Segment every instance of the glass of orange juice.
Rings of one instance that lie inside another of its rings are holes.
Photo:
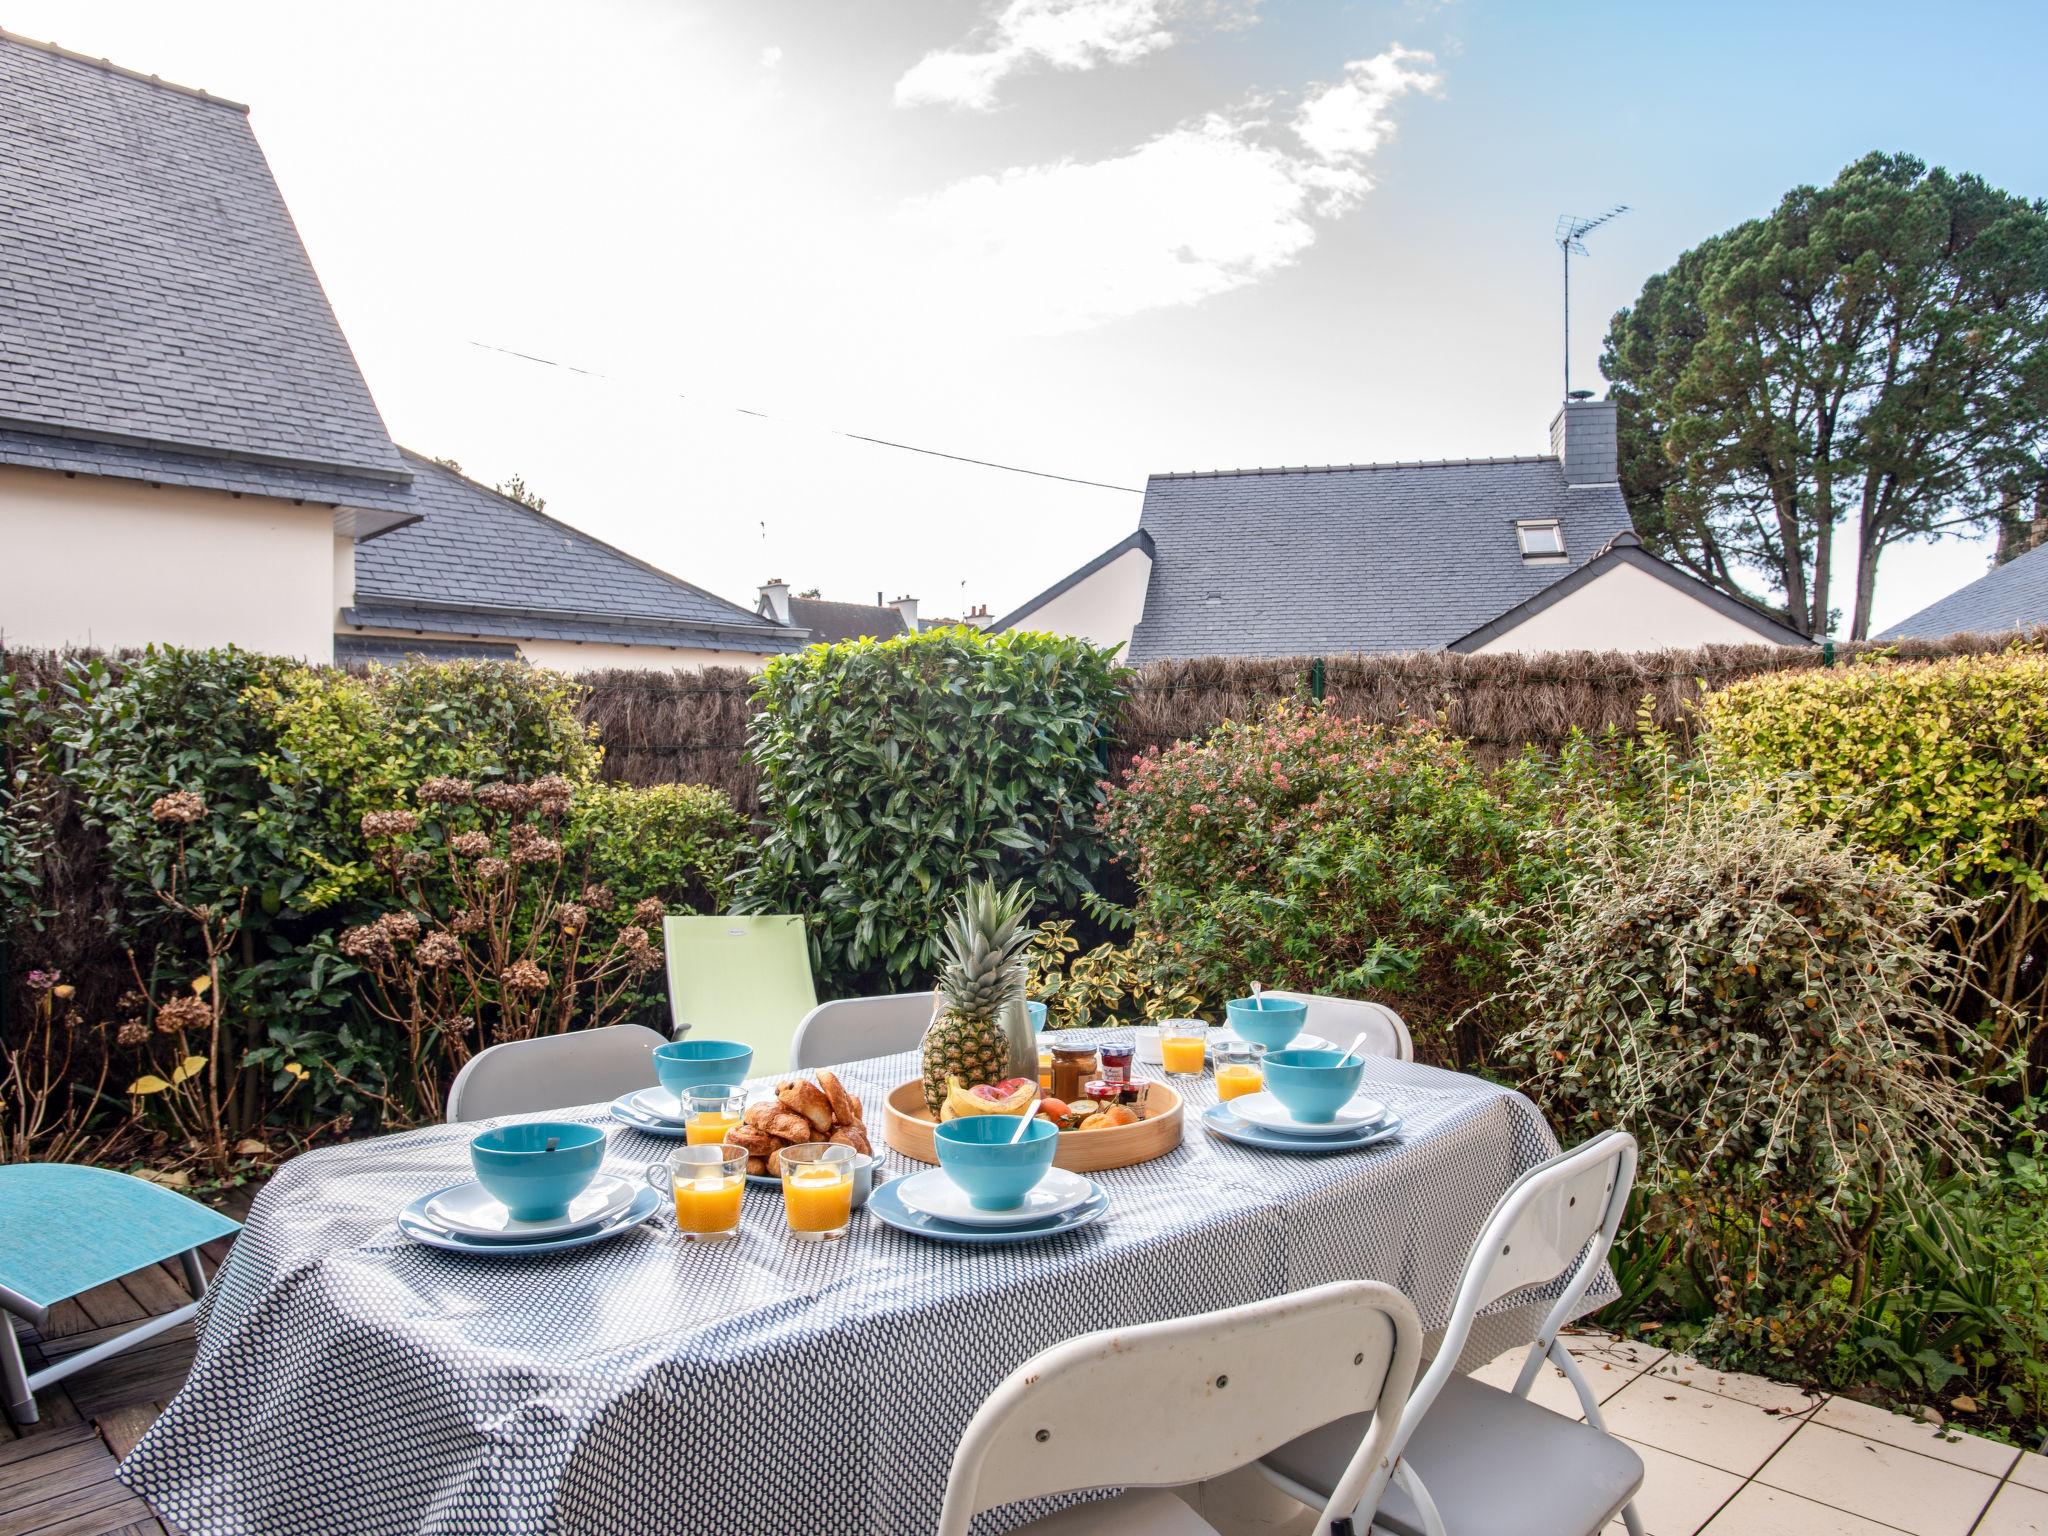
[[[1197,1076],[1203,1074],[1209,1026],[1204,1020],[1163,1020],[1159,1026],[1161,1066],[1168,1075],[1183,1076]]]
[[[826,1241],[844,1236],[851,1218],[855,1149],[840,1143],[806,1143],[782,1148],[776,1156],[782,1183],[788,1227],[793,1237],[806,1241]]]
[[[1216,1055],[1215,1080],[1219,1100],[1227,1102],[1240,1096],[1261,1091],[1263,1083],[1262,1060],[1265,1047],[1249,1042],[1235,1042],[1218,1048]]]
[[[744,1095],[721,1084],[689,1089],[684,1096],[686,1140],[690,1146],[723,1144],[728,1133],[740,1123],[745,1106]]]
[[[648,1182],[672,1192],[678,1228],[686,1239],[696,1241],[723,1241],[736,1235],[739,1226],[747,1156],[744,1147],[700,1144],[680,1147],[668,1164],[654,1164],[647,1169]]]

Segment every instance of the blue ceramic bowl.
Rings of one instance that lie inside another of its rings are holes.
[[[1041,1033],[1045,1029],[1047,1014],[1047,1005],[1042,1002],[1027,1001],[1026,1005],[1032,1029],[1036,1033]]]
[[[1363,1057],[1351,1057],[1348,1065],[1337,1065],[1347,1059],[1345,1051],[1317,1049],[1290,1049],[1267,1053],[1263,1060],[1263,1085],[1297,1121],[1306,1124],[1328,1124],[1357,1091],[1366,1068]]]
[[[1307,1004],[1297,1001],[1260,997],[1228,1001],[1226,1008],[1227,1023],[1242,1040],[1262,1046],[1269,1052],[1285,1049],[1296,1037],[1305,1025]]]
[[[713,1085],[736,1088],[744,1081],[750,1068],[753,1054],[752,1048],[744,1044],[710,1040],[686,1040],[662,1044],[652,1052],[655,1070],[661,1086],[681,1099],[691,1088]]]
[[[513,1219],[530,1221],[558,1219],[598,1174],[605,1156],[606,1134],[600,1127],[579,1123],[535,1121],[498,1126],[478,1133],[469,1144],[476,1177],[490,1195],[505,1205]],[[546,1150],[551,1138],[556,1148]]]
[[[1009,1141],[1017,1130],[1017,1117],[1009,1115],[974,1115],[943,1122],[935,1130],[935,1145],[940,1166],[977,1209],[995,1211],[1016,1209],[1051,1167],[1057,1144],[1057,1131],[1050,1121],[1034,1115],[1021,1143]]]

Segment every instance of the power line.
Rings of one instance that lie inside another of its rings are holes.
[[[989,460],[880,437],[802,422],[738,405],[721,405],[697,401],[681,391],[654,391],[658,393],[673,393],[676,398],[709,409],[722,409],[779,424],[819,431],[850,440],[1005,472],[1130,494],[1142,494],[1142,489]],[[637,388],[653,388],[595,370],[472,338],[469,344],[480,349],[495,352],[535,364]]]

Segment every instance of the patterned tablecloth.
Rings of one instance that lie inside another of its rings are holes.
[[[1467,1251],[1498,1196],[1522,1172],[1557,1151],[1551,1131],[1527,1099],[1478,1080],[1416,1065],[1375,1061],[1367,1081],[1407,1122],[1399,1143],[1317,1159],[1272,1155],[1212,1138],[1194,1118],[1215,1096],[1208,1079],[1189,1084],[1185,1142],[1163,1159],[1097,1176],[1114,1202],[1104,1222],[1044,1244],[975,1249],[935,1245],[858,1215],[845,1241],[809,1245],[787,1239],[777,1191],[749,1188],[739,1241],[686,1244],[666,1214],[633,1234],[579,1250],[518,1260],[475,1259],[418,1246],[397,1233],[393,1214],[407,1199],[467,1176],[470,1127],[442,1126],[306,1154],[285,1165],[261,1194],[210,1296],[189,1381],[121,1467],[121,1478],[194,1536],[371,1536],[375,1533],[689,1533],[694,1536],[910,1536],[933,1529],[953,1449],[971,1414],[1006,1373],[1044,1347],[1086,1331],[1218,1309],[1349,1277],[1386,1280],[1412,1297],[1429,1328],[1444,1324]],[[884,1092],[916,1072],[908,1053],[842,1067],[878,1135]],[[1534,1333],[1526,1297],[1481,1327],[1468,1366]],[[610,1121],[612,1170],[634,1171],[674,1146]],[[976,1530],[1009,1531],[1047,1506],[985,1515]],[[1132,1421],[1172,1414],[1173,1404],[1132,1397]],[[893,1175],[923,1166],[889,1153]],[[566,1117],[605,1120],[601,1105]]]

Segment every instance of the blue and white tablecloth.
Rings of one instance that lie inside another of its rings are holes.
[[[1475,1079],[1413,1064],[1375,1061],[1368,1085],[1407,1121],[1400,1142],[1333,1157],[1285,1158],[1214,1139],[1197,1124],[1214,1083],[1181,1080],[1188,1102],[1184,1145],[1154,1162],[1096,1175],[1113,1200],[1104,1222],[1048,1243],[991,1249],[938,1246],[858,1215],[846,1240],[820,1245],[789,1240],[776,1190],[749,1188],[737,1242],[687,1244],[665,1213],[640,1231],[580,1250],[514,1260],[469,1258],[419,1246],[399,1235],[392,1217],[403,1202],[467,1176],[471,1126],[443,1126],[305,1154],[285,1165],[260,1195],[209,1297],[189,1381],[119,1470],[123,1480],[193,1536],[523,1535],[910,1536],[933,1529],[957,1438],[990,1389],[1036,1351],[1080,1333],[1223,1308],[1348,1277],[1386,1280],[1412,1297],[1430,1329],[1444,1325],[1468,1250],[1498,1197],[1519,1174],[1557,1151],[1550,1129],[1526,1098]],[[882,1098],[917,1069],[907,1053],[838,1069],[865,1102],[879,1151]],[[1524,1298],[1477,1329],[1467,1367],[1532,1336],[1540,1309]],[[611,1126],[610,1169],[630,1174],[674,1147],[609,1121],[600,1105],[568,1113]],[[1033,1512],[1023,1505],[982,1518],[977,1531],[1012,1530]],[[1129,1404],[1133,1422],[1174,1412],[1139,1395]],[[897,1176],[923,1166],[889,1153]]]

